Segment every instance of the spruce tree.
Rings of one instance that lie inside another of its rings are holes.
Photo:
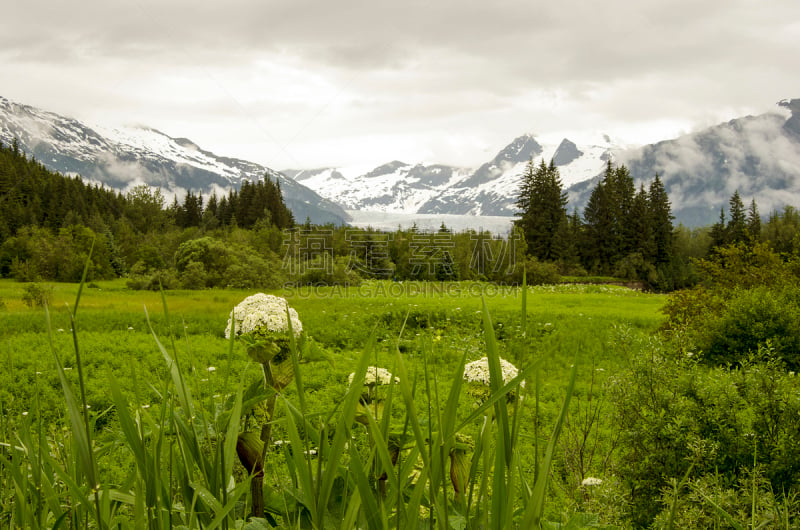
[[[549,261],[561,259],[568,245],[566,238],[567,217],[566,213],[567,197],[564,191],[559,172],[552,161],[548,167],[542,159],[539,165],[535,166],[532,159],[528,164],[521,185],[517,205],[521,210],[521,219],[516,223],[523,231],[529,254],[540,260]]]
[[[747,217],[747,231],[749,238],[753,241],[761,241],[761,220],[755,199],[752,199],[751,202]]]
[[[734,243],[745,242],[747,239],[747,217],[743,203],[737,189],[729,201],[730,209],[730,219],[726,227],[726,230],[728,243]]]
[[[581,249],[583,260],[588,269],[598,272],[610,272],[611,265],[618,258],[619,240],[617,229],[617,220],[615,214],[616,207],[614,203],[614,168],[609,160],[605,173],[592,192],[584,210],[584,238]]]
[[[726,219],[724,207],[721,207],[719,219],[711,228],[710,233],[712,250],[718,247],[722,247],[728,244],[728,240],[726,228]]]
[[[654,223],[650,208],[648,195],[642,182],[638,191],[633,200],[627,225],[633,241],[633,252],[639,253],[645,261],[654,262],[656,254],[656,247],[653,226]]]
[[[673,250],[673,238],[674,228],[672,222],[674,218],[671,213],[671,207],[669,199],[660,177],[656,174],[654,179],[649,188],[648,201],[648,206],[652,231],[655,247],[655,253],[654,258],[655,264],[665,264],[671,262]]]

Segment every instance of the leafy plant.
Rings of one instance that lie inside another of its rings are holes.
[[[53,287],[37,283],[30,283],[24,286],[22,300],[29,307],[43,307],[48,304],[52,295]]]

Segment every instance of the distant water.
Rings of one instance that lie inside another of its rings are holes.
[[[371,227],[375,229],[391,231],[396,230],[399,226],[404,229],[412,227],[415,223],[420,230],[431,231],[438,230],[443,222],[450,229],[456,232],[472,229],[478,231],[484,230],[499,235],[507,235],[510,231],[515,217],[438,214],[425,214],[348,210],[347,212],[351,217],[350,225],[362,228]]]

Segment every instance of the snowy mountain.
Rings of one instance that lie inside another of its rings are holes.
[[[331,222],[341,224],[350,218],[340,206],[323,198],[305,186],[269,168],[248,161],[218,156],[201,148],[186,138],[172,138],[154,129],[142,127],[108,128],[84,123],[74,119],[13,102],[0,97],[0,140],[9,145],[16,137],[21,149],[50,169],[67,174],[80,174],[85,180],[94,181],[124,191],[140,183],[160,187],[168,194],[184,195],[187,190],[202,192],[207,196],[213,189],[222,194],[232,187],[238,188],[244,179],[254,181],[268,175],[280,182],[285,202],[299,221],[309,217],[316,223]]]
[[[366,172],[355,168],[322,169],[301,171],[286,169],[283,173],[294,178],[323,196],[343,206],[349,210],[364,210],[381,212],[416,213],[422,205],[471,174],[468,170],[442,165],[407,164],[399,161],[393,161]]]
[[[639,183],[649,183],[656,173],[660,175],[671,200],[673,214],[678,222],[691,226],[709,225],[717,221],[722,206],[727,212],[729,198],[738,190],[746,204],[755,199],[763,216],[786,205],[800,206],[800,99],[780,101],[782,111],[735,119],[700,131],[650,145],[617,153],[614,161],[625,164],[629,168],[638,188]],[[596,178],[572,186],[569,190],[570,208],[582,209],[595,186]]]
[[[349,209],[391,213],[403,213],[508,216],[514,215],[516,196],[521,176],[529,159],[544,158],[548,163],[551,157],[559,168],[565,185],[591,178],[601,172],[610,153],[615,146],[608,137],[579,147],[567,138],[554,145],[541,145],[533,135],[524,135],[516,139],[497,154],[492,160],[473,170],[438,164],[430,165],[419,164],[415,165],[394,161],[369,171],[359,168],[327,168],[312,170],[284,170],[283,173],[311,188],[321,195]]]
[[[609,158],[616,164],[623,163],[629,168],[637,186],[649,183],[656,174],[660,175],[670,198],[675,221],[690,226],[710,225],[717,220],[721,206],[727,209],[730,197],[737,190],[746,202],[754,197],[763,215],[787,205],[800,205],[800,98],[779,102],[780,111],[736,119],[696,132],[642,147],[626,148],[604,136],[577,143],[567,139],[553,143],[543,142],[531,135],[519,136],[491,160],[473,171],[441,165],[415,165],[393,162],[371,171],[355,169],[329,169],[300,172],[286,172],[327,198],[352,210],[405,214],[512,216],[516,213],[515,202],[520,180],[529,159],[553,161],[558,168],[569,197],[568,209],[582,211]]]

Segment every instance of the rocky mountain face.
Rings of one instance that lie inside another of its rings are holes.
[[[342,169],[328,169],[305,173],[297,178],[322,195],[351,209],[401,213],[513,216],[516,212],[515,203],[520,180],[529,159],[551,161],[558,167],[569,196],[569,209],[583,209],[609,158],[616,164],[626,164],[637,184],[647,184],[659,173],[670,197],[676,222],[691,226],[710,225],[718,219],[720,208],[727,208],[729,199],[737,189],[746,202],[754,197],[763,215],[786,205],[800,205],[800,98],[779,102],[780,111],[740,118],[673,139],[627,150],[605,137],[579,145],[567,138],[555,145],[544,145],[531,135],[520,136],[497,154],[493,159],[474,170],[444,166],[411,165],[394,162],[368,172],[359,173]],[[424,175],[433,175],[439,178],[425,180]]]
[[[567,138],[555,145],[542,145],[533,135],[522,135],[504,148],[490,161],[473,170],[438,164],[429,165],[419,164],[414,165],[395,161],[369,171],[340,168],[328,168],[313,170],[283,170],[284,174],[292,177],[318,192],[323,196],[352,210],[365,210],[395,213],[442,214],[513,216],[520,178],[529,159],[552,159],[561,170],[562,180],[567,184],[592,178],[601,171],[614,145],[608,137],[579,147]]]
[[[787,117],[785,111],[735,119],[694,133],[631,150],[616,153],[615,161],[626,164],[637,183],[650,181],[655,174],[659,174],[669,195],[675,220],[689,226],[706,226],[717,221],[721,207],[728,211],[728,201],[737,189],[745,202],[755,199],[763,216],[786,205],[800,206],[800,99],[782,101],[778,104],[792,113]],[[582,209],[596,183],[596,178],[572,186],[569,190],[570,208]]]
[[[123,191],[139,183],[160,187],[167,193],[182,195],[188,190],[209,195],[213,189],[222,194],[232,187],[238,188],[243,180],[257,181],[267,175],[279,181],[287,205],[300,222],[308,217],[315,223],[344,223],[350,218],[339,205],[323,198],[307,187],[265,166],[242,160],[218,156],[201,148],[186,138],[172,138],[156,130],[147,128],[107,128],[89,125],[80,121],[25,105],[14,103],[0,96],[0,140],[9,145],[16,138],[21,149],[50,169],[67,174],[80,174],[85,180],[98,182]]]

